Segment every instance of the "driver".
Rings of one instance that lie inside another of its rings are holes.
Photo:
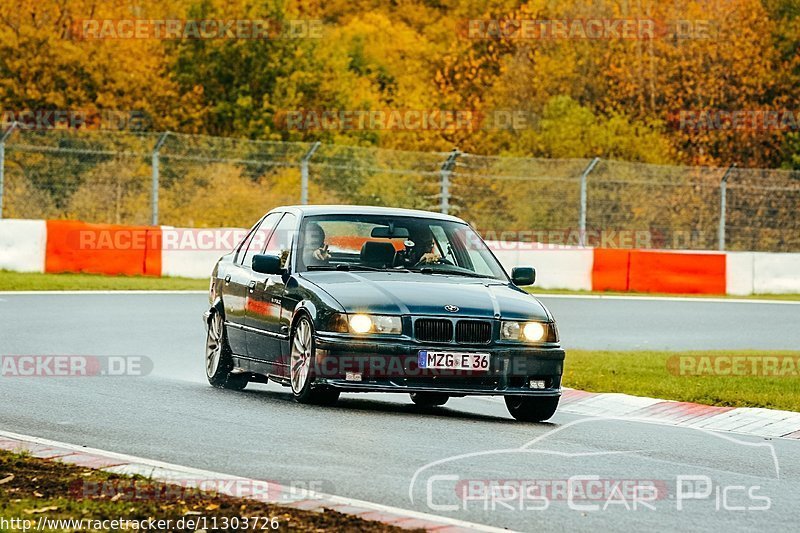
[[[419,255],[418,263],[423,263],[427,264],[440,262],[442,258],[441,254],[440,254],[432,233],[428,231],[426,236],[420,239],[420,243],[417,247]]]
[[[327,264],[331,257],[328,248],[328,244],[325,243],[325,233],[321,226],[315,222],[310,222],[305,229],[303,252],[303,260],[306,265],[318,265]]]

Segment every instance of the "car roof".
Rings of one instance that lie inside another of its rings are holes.
[[[361,215],[388,215],[403,216],[443,220],[466,224],[466,222],[457,217],[440,213],[429,211],[399,208],[374,206],[346,205],[292,205],[286,206],[278,207],[270,211],[281,211],[292,210],[299,213],[303,216],[328,215],[354,214]]]

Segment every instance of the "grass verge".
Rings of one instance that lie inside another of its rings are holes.
[[[119,276],[77,273],[50,274],[14,272],[0,269],[0,291],[70,290],[208,290],[208,280],[176,277]],[[757,299],[792,301],[800,301],[800,294],[760,294],[744,296],[651,293],[622,292],[580,291],[556,289],[547,290],[534,287],[525,288],[534,295],[543,294],[591,295],[667,297]]]
[[[56,274],[24,273],[0,270],[0,291],[74,290],[207,290],[209,283],[208,279],[197,279],[174,277],[125,276],[115,276],[95,274],[71,273]]]
[[[41,517],[46,517],[51,525],[56,520],[171,520],[170,531],[195,531],[200,527],[179,527],[179,520],[183,518],[183,526],[189,526],[188,520],[193,519],[197,525],[205,517],[206,525],[217,524],[213,531],[291,531],[310,532],[323,530],[381,532],[408,531],[378,522],[369,521],[327,509],[323,512],[304,511],[268,504],[253,500],[244,500],[161,484],[141,477],[128,477],[36,458],[29,455],[0,451],[0,515],[7,521],[14,519],[28,521],[28,531],[35,529]],[[67,531],[109,530],[107,526],[97,529],[85,521],[80,528],[73,522],[48,530]],[[10,524],[9,532],[23,529]],[[244,518],[248,519],[249,527],[244,527]]]
[[[674,352],[650,351],[600,351],[568,350],[563,384],[567,387],[595,392],[612,392],[720,406],[755,407],[800,411],[800,351],[702,351]]]

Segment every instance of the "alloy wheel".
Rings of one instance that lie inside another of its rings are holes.
[[[311,327],[307,319],[303,318],[297,325],[292,343],[290,366],[290,379],[293,392],[300,393],[306,385],[308,379],[311,362],[312,352],[312,336]]]

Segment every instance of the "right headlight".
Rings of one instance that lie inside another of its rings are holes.
[[[500,331],[500,339],[503,340],[529,342],[558,342],[557,330],[554,323],[531,321],[526,322],[510,321],[502,321]]]
[[[361,314],[363,313],[354,314],[334,313],[328,317],[322,329],[326,331],[330,331],[344,333],[353,333],[361,335],[370,334],[393,334],[397,335],[402,333],[402,320],[400,316]]]
[[[402,333],[402,325],[401,318],[397,316],[358,314],[348,315],[348,323],[350,331],[357,334],[398,334]]]
[[[355,333],[360,335],[367,334],[402,334],[402,324],[401,317],[397,316],[363,314],[360,313],[356,314],[336,314],[331,321],[333,324],[332,330],[335,331]]]
[[[373,328],[373,319],[369,315],[363,314],[354,314],[349,317],[348,323],[351,331],[355,333],[362,334],[370,332]]]

